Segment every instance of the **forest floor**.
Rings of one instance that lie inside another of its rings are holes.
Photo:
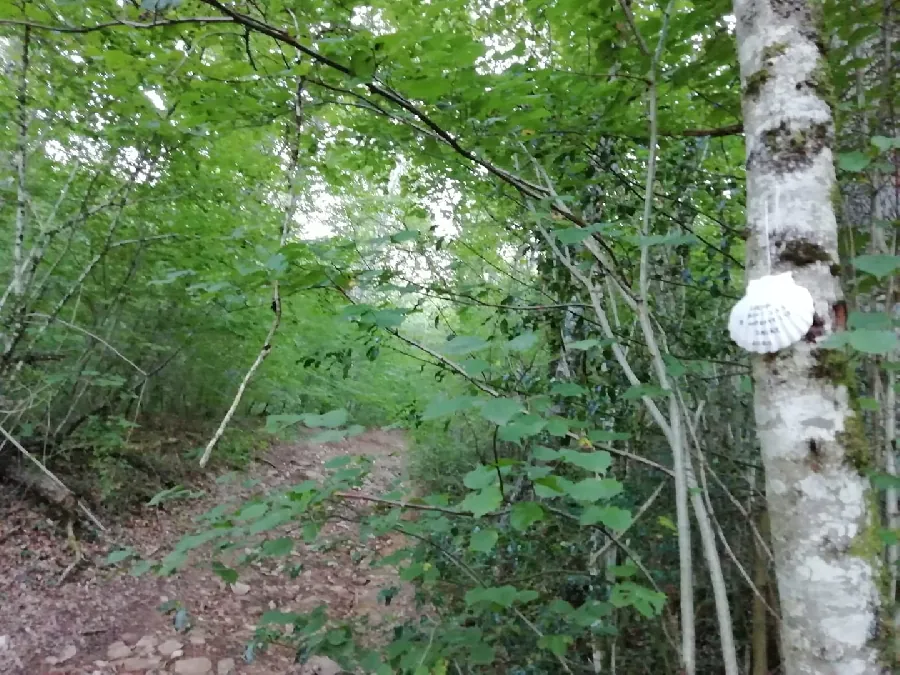
[[[229,586],[212,571],[209,564],[191,564],[174,576],[162,578],[150,573],[137,577],[104,564],[111,545],[102,541],[81,543],[86,561],[64,576],[74,557],[65,535],[65,524],[49,519],[46,512],[17,496],[0,501],[0,673],[7,675],[105,675],[112,673],[207,675],[296,673],[327,675],[339,672],[335,662],[317,656],[302,666],[294,663],[294,652],[286,646],[272,645],[247,663],[243,656],[254,635],[256,621],[265,610],[307,611],[326,603],[331,618],[368,617],[374,627],[391,615],[408,615],[412,610],[411,589],[405,588],[386,608],[378,593],[389,586],[402,587],[392,569],[370,567],[374,551],[382,553],[403,545],[398,537],[386,537],[361,545],[350,522],[329,521],[313,549],[299,539],[288,558],[270,559],[241,568],[239,582]],[[162,508],[146,507],[118,523],[106,523],[117,540],[129,543],[140,555],[159,558],[196,525],[191,519],[215,506],[325,475],[324,463],[339,455],[369,455],[374,463],[364,491],[376,495],[405,475],[404,439],[398,432],[370,431],[359,436],[328,445],[276,444],[232,480],[210,476],[201,487],[205,492],[200,498],[168,503]],[[192,627],[176,631],[172,615],[162,610],[174,601],[188,610]],[[303,570],[293,578],[286,571],[300,564]]]

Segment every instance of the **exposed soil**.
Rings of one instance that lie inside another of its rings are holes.
[[[7,498],[0,506],[0,672],[9,675],[72,675],[122,673],[205,675],[339,672],[334,662],[319,657],[302,666],[295,664],[293,649],[274,644],[247,663],[244,656],[260,615],[267,610],[308,611],[324,603],[333,617],[369,616],[373,627],[383,623],[390,613],[406,615],[412,611],[411,590],[407,588],[386,607],[378,598],[382,588],[400,586],[392,570],[369,566],[374,554],[403,544],[396,536],[363,545],[356,541],[353,523],[331,521],[320,537],[333,544],[313,551],[298,538],[293,553],[285,558],[266,560],[241,569],[239,582],[232,586],[222,581],[203,560],[166,579],[149,573],[137,578],[103,564],[111,548],[108,542],[80,542],[87,560],[65,575],[75,556],[65,537],[65,523],[55,522],[24,500]],[[184,535],[197,528],[192,518],[224,502],[325,476],[324,463],[340,455],[370,455],[375,462],[364,492],[375,495],[404,479],[403,437],[396,432],[371,431],[354,438],[326,445],[285,444],[271,448],[265,457],[235,478],[205,481],[203,497],[166,504],[164,509],[147,507],[136,516],[110,527],[114,537],[132,545],[141,555],[160,557]],[[177,630],[172,615],[160,608],[175,601],[189,612],[190,628]],[[303,571],[293,577],[286,572],[300,563]]]

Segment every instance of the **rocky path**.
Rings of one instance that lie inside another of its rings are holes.
[[[58,583],[73,557],[59,526],[25,505],[5,505],[0,515],[0,672],[9,675],[105,675],[115,673],[142,673],[158,675],[265,675],[277,673],[334,674],[340,669],[329,659],[315,658],[303,666],[295,665],[291,648],[275,645],[250,657],[246,649],[253,639],[258,617],[267,610],[306,611],[325,603],[331,617],[369,616],[374,626],[385,620],[386,612],[401,613],[412,611],[408,588],[386,608],[378,599],[381,589],[399,584],[390,570],[369,567],[373,552],[371,542],[364,547],[354,540],[352,525],[336,520],[323,529],[323,537],[332,544],[313,550],[298,541],[292,555],[278,563],[271,560],[242,569],[239,582],[229,586],[202,563],[166,579],[147,574],[136,578],[103,565],[109,546],[102,543],[81,543],[88,561]],[[191,518],[225,501],[235,501],[265,490],[325,476],[324,464],[336,455],[371,455],[375,465],[365,490],[376,494],[403,476],[403,439],[399,433],[371,431],[355,438],[327,445],[283,445],[272,448],[265,459],[233,479],[208,480],[204,496],[160,510],[149,508],[120,526],[118,535],[145,556],[160,555],[194,527]],[[175,626],[177,613],[164,611],[175,606],[185,608],[191,626]],[[379,540],[375,549],[395,548],[401,541],[390,537]]]

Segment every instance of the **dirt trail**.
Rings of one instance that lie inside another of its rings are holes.
[[[376,626],[390,613],[406,614],[412,610],[408,588],[386,608],[378,599],[381,589],[399,584],[390,570],[369,567],[374,546],[356,543],[352,525],[337,521],[323,529],[322,538],[336,540],[338,544],[315,552],[298,540],[291,556],[241,568],[239,583],[228,587],[207,565],[191,566],[169,579],[146,575],[136,578],[86,563],[59,585],[58,580],[73,558],[59,532],[60,526],[21,504],[0,509],[0,672],[9,675],[106,675],[112,673],[142,673],[184,675],[266,675],[276,673],[336,673],[336,664],[326,659],[312,661],[303,667],[293,664],[293,652],[286,647],[272,646],[247,663],[243,657],[259,616],[267,610],[307,611],[325,602],[332,617],[368,615]],[[160,556],[196,525],[190,519],[225,501],[234,501],[281,486],[325,477],[324,463],[339,455],[369,455],[375,460],[365,491],[373,495],[404,478],[404,438],[397,432],[370,431],[355,438],[327,445],[292,444],[273,447],[261,461],[233,481],[209,480],[204,498],[175,503],[166,510],[146,509],[119,528],[119,540],[133,542],[140,554]],[[191,629],[176,631],[172,615],[159,610],[162,604],[174,601],[189,610]],[[86,556],[96,563],[104,562],[108,545],[82,543]],[[397,538],[380,538],[376,550],[399,546]],[[303,571],[292,579],[286,569],[300,563]]]

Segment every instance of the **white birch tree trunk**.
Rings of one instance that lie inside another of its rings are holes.
[[[787,271],[811,292],[822,326],[813,330],[820,334],[775,354],[754,358],[755,414],[766,477],[766,490],[783,620],[782,631],[786,675],[872,675],[889,672],[878,651],[879,626],[878,551],[874,547],[873,497],[863,472],[871,456],[854,410],[853,371],[843,354],[815,346],[835,329],[835,310],[842,297],[835,266],[838,261],[837,228],[832,199],[835,183],[833,160],[834,125],[828,101],[828,67],[821,52],[816,13],[821,5],[813,0],[734,0],[747,152],[747,217],[751,235],[747,243],[747,279]]]

